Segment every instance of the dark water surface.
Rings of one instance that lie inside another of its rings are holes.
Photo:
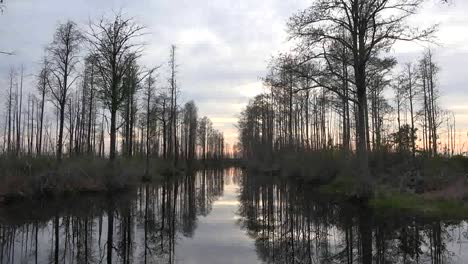
[[[456,221],[420,218],[413,216],[376,212],[358,205],[317,196],[311,187],[300,183],[274,180],[269,177],[246,174],[236,168],[222,171],[202,171],[176,179],[168,180],[158,185],[144,185],[132,191],[109,197],[89,195],[52,201],[38,201],[19,203],[12,206],[0,208],[0,263],[219,263],[435,263],[468,263],[468,225],[466,221]]]

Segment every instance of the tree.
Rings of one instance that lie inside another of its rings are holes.
[[[408,124],[404,124],[406,125],[401,126],[398,131],[392,134],[392,138],[398,152],[405,153],[412,153],[413,143],[417,138],[416,134],[417,130],[418,129],[414,129]]]
[[[197,130],[199,146],[201,147],[201,155],[200,155],[203,161],[206,161],[207,157],[207,148],[208,132],[209,128],[211,125],[211,121],[205,116],[198,121],[198,132]]]
[[[416,149],[416,143],[415,130],[416,132],[415,123],[415,106],[416,90],[417,92],[416,85],[418,80],[417,69],[413,64],[409,63],[405,64],[404,81],[404,90],[406,94],[408,100],[410,111],[410,121],[411,131],[414,131],[413,136],[411,139],[411,150],[413,157],[415,157]]]
[[[170,124],[171,117],[170,116],[170,98],[165,91],[161,91],[156,98],[155,106],[156,118],[160,123],[162,127],[162,153],[163,158],[169,158],[168,151],[168,138],[169,140],[168,132],[170,131],[168,128]]]
[[[151,152],[150,147],[150,142],[152,135],[150,129],[151,131],[150,125],[153,108],[152,100],[154,99],[154,89],[155,79],[152,74],[151,72],[146,79],[145,84],[145,94],[146,114],[145,112],[146,120],[145,124],[146,132],[146,159],[145,174],[149,173],[148,172],[149,162],[149,157]]]
[[[21,67],[20,79],[19,90],[18,92],[18,87],[17,85],[16,100],[16,142],[15,155],[19,155],[21,151],[22,140],[21,136],[22,128],[21,130],[22,124],[21,122],[22,118],[22,111],[23,91],[24,70],[23,65]]]
[[[85,60],[84,81],[85,83],[83,87],[85,89],[83,92],[84,100],[87,106],[83,106],[83,112],[87,109],[87,120],[86,143],[86,152],[91,155],[95,147],[93,143],[95,138],[94,131],[96,120],[96,109],[97,111],[96,102],[96,87],[99,83],[100,79],[99,79],[95,69],[96,61],[95,57],[91,56],[87,56]]]
[[[16,77],[16,72],[14,68],[11,68],[9,72],[9,83],[8,100],[7,105],[8,117],[7,115],[8,121],[7,120],[8,126],[7,147],[7,151],[9,154],[12,150],[12,117],[13,97],[13,92],[14,80]]]
[[[370,142],[372,142],[372,149],[376,151],[380,151],[382,146],[383,122],[384,115],[391,112],[391,108],[387,101],[383,95],[384,89],[390,85],[389,73],[396,63],[396,61],[392,58],[386,58],[382,59],[378,58],[372,58],[369,63],[367,80],[366,80],[368,87],[368,100],[370,100],[370,111],[371,123],[366,119],[367,130],[372,129],[372,138],[368,137],[368,147],[370,150]],[[366,114],[366,118],[370,117]]]
[[[291,17],[288,26],[291,38],[302,40],[300,47],[306,58],[311,59],[323,59],[323,54],[326,54],[332,44],[338,41],[351,55],[349,63],[354,73],[354,83],[356,88],[357,112],[357,152],[359,160],[361,180],[364,194],[370,191],[369,185],[371,181],[368,168],[368,155],[366,117],[368,111],[367,98],[368,87],[366,79],[370,59],[378,55],[381,51],[389,48],[398,40],[412,41],[417,40],[426,40],[435,30],[435,26],[421,31],[406,24],[406,19],[417,11],[424,1],[420,0],[377,0],[373,1],[353,0],[342,0],[338,1],[318,0],[313,3],[311,7]],[[325,50],[318,54],[313,50],[317,47]],[[316,83],[320,84],[320,80],[312,79]],[[367,254],[364,258],[370,258]]]
[[[119,110],[128,94],[128,86],[123,84],[124,78],[129,72],[134,62],[140,57],[142,44],[136,42],[136,39],[143,35],[144,27],[136,23],[133,18],[124,18],[122,14],[116,14],[112,19],[102,18],[99,22],[90,24],[90,29],[87,35],[87,39],[92,48],[91,53],[96,59],[96,68],[102,80],[102,84],[98,89],[101,100],[110,113],[110,150],[109,155],[112,162],[116,156],[117,115],[117,111]]]
[[[80,45],[82,40],[82,35],[75,23],[71,21],[67,21],[66,23],[59,25],[55,33],[53,41],[48,49],[50,58],[50,67],[51,77],[48,83],[50,90],[50,96],[59,113],[59,124],[57,144],[57,149],[56,153],[58,161],[62,160],[64,130],[65,108],[69,97],[70,89],[78,76],[73,77],[78,61],[79,63],[78,57],[80,49]]]
[[[36,151],[37,155],[41,155],[42,151],[43,133],[43,123],[44,119],[45,101],[47,93],[48,88],[48,84],[50,80],[51,75],[50,68],[50,64],[46,57],[44,58],[38,78],[37,83],[37,89],[40,95],[39,110],[40,111],[38,128],[36,143]]]
[[[183,141],[183,154],[187,162],[188,161],[192,161],[195,157],[197,132],[198,110],[194,102],[190,101],[185,104],[184,108],[183,127],[183,132],[184,136]]]
[[[433,61],[433,56],[431,50],[427,50],[423,55],[423,57],[420,61],[419,66],[420,69],[421,93],[423,101],[423,136],[424,146],[429,155],[436,156],[438,152],[438,134],[437,130],[443,121],[441,120],[440,109],[437,102],[438,96],[438,90],[436,84],[437,74],[439,70],[438,66]]]
[[[171,97],[170,106],[170,124],[169,129],[170,127],[169,136],[169,152],[172,159],[173,157],[174,164],[177,164],[178,156],[177,128],[177,112],[178,108],[177,103],[178,90],[176,76],[177,72],[176,67],[177,69],[176,58],[176,45],[171,45],[169,64],[170,70],[169,85],[170,99]]]
[[[122,148],[124,153],[124,155],[131,156],[133,155],[134,141],[134,129],[136,120],[137,110],[137,93],[139,89],[140,76],[140,67],[136,64],[135,60],[130,67],[129,71],[124,77],[123,85],[126,86],[125,90],[127,93],[125,96],[121,113],[124,124],[123,123],[124,128],[123,135],[124,140]]]

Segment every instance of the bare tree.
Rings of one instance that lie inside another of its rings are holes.
[[[325,54],[332,43],[338,41],[351,55],[350,63],[354,71],[354,79],[358,111],[356,123],[357,127],[357,150],[361,172],[359,173],[361,177],[363,193],[369,192],[370,188],[366,188],[371,182],[368,167],[368,155],[366,117],[368,111],[367,100],[367,85],[366,78],[370,59],[381,51],[390,47],[398,40],[412,41],[417,40],[426,40],[435,30],[435,26],[421,31],[406,24],[406,19],[415,13],[425,0],[377,0],[373,1],[351,0],[330,1],[326,0],[318,0],[313,3],[311,7],[291,17],[288,27],[291,37],[303,40],[299,48],[300,52],[305,53],[307,58],[323,58],[323,54],[317,54],[313,49],[323,48]],[[312,79],[315,83],[321,83],[316,79]]]
[[[59,124],[56,156],[59,161],[62,159],[63,145],[65,110],[71,87],[79,75],[73,76],[73,75],[76,70],[76,66],[79,61],[78,58],[80,46],[82,39],[82,35],[75,23],[71,21],[67,21],[66,23],[59,25],[55,33],[53,41],[49,48],[51,68],[51,76],[49,83],[50,91],[50,95],[54,104],[59,112]]]
[[[97,110],[95,95],[96,93],[96,87],[99,83],[99,79],[96,74],[95,65],[96,64],[94,56],[88,56],[85,58],[84,81],[82,94],[83,98],[83,120],[85,126],[86,124],[86,128],[83,127],[85,138],[86,145],[85,147],[87,154],[93,154],[94,146],[93,142],[95,139],[96,109]],[[87,122],[84,122],[85,118]]]
[[[124,77],[123,85],[128,87],[124,90],[126,90],[127,93],[124,100],[122,109],[121,114],[123,121],[124,131],[122,132],[124,141],[122,148],[124,155],[131,156],[133,155],[134,141],[134,133],[135,124],[137,120],[136,116],[138,111],[137,99],[137,93],[139,89],[139,84],[142,79],[140,79],[141,71],[140,67],[136,64],[135,60],[130,67],[130,69]]]
[[[417,70],[413,64],[410,63],[406,64],[405,85],[405,91],[407,95],[410,111],[411,136],[411,148],[413,157],[415,157],[416,151],[416,141],[415,134],[416,136],[415,119],[415,104],[416,90],[416,86],[418,79]]]
[[[155,107],[156,119],[160,122],[162,131],[162,153],[164,158],[168,158],[168,138],[169,140],[168,134],[169,130],[168,128],[170,124],[170,98],[167,94],[166,92],[162,91],[156,98]]]
[[[171,45],[169,64],[170,69],[169,86],[171,102],[170,110],[169,143],[169,152],[172,159],[173,157],[174,164],[177,164],[178,156],[178,152],[177,129],[177,112],[178,108],[177,103],[178,91],[176,75],[177,74],[176,51],[176,45]]]
[[[96,69],[103,83],[98,89],[102,101],[104,105],[110,112],[110,159],[114,160],[116,156],[117,112],[122,105],[127,94],[128,86],[123,85],[123,78],[130,70],[133,63],[137,60],[141,53],[142,44],[135,42],[143,33],[144,27],[138,24],[131,18],[124,18],[122,14],[117,14],[111,19],[103,18],[96,23],[91,23],[87,39],[92,48],[91,53],[96,59]]]
[[[50,80],[50,64],[46,57],[44,58],[38,78],[37,85],[37,89],[40,94],[39,111],[40,111],[39,118],[39,122],[37,130],[38,130],[37,134],[36,143],[36,151],[37,155],[41,155],[42,151],[43,133],[43,124],[44,118],[45,102],[49,80]]]
[[[419,66],[420,69],[421,93],[423,101],[423,136],[425,149],[429,155],[435,156],[438,152],[438,134],[437,129],[443,122],[441,119],[440,108],[437,102],[439,97],[436,81],[439,68],[434,62],[431,50],[427,50],[423,55],[423,57],[420,61]]]
[[[21,132],[22,122],[21,124],[22,116],[22,111],[23,91],[24,70],[23,65],[21,67],[20,79],[20,83],[18,87],[17,85],[16,100],[16,130],[16,142],[15,155],[19,155],[21,151],[21,142],[22,144]],[[19,91],[18,89],[19,86]]]
[[[7,147],[7,151],[9,154],[12,150],[12,121],[13,123],[12,117],[13,97],[13,92],[14,80],[16,77],[16,72],[14,68],[11,68],[9,74],[9,85],[8,100],[7,104],[8,118],[8,126]]]
[[[183,129],[184,136],[183,143],[183,153],[186,160],[190,162],[195,158],[196,144],[196,138],[198,115],[197,113],[198,109],[193,101],[190,101],[185,104],[184,110]]]
[[[145,170],[145,174],[148,174],[149,162],[149,157],[151,152],[150,145],[150,141],[152,137],[150,125],[152,112],[153,110],[153,105],[152,101],[154,98],[154,89],[155,89],[154,85],[156,80],[155,79],[152,74],[151,72],[147,78],[146,77],[145,88],[145,94],[146,114],[145,112],[146,118],[145,122],[146,134],[146,157]]]

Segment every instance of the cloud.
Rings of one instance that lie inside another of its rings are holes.
[[[32,91],[34,87],[34,76],[38,71],[38,65],[58,23],[69,19],[76,22],[86,31],[88,21],[121,10],[146,26],[145,51],[141,63],[148,66],[167,64],[170,44],[177,44],[178,80],[184,102],[193,98],[199,107],[200,115],[206,115],[212,118],[216,126],[222,130],[234,141],[236,132],[234,125],[241,110],[250,99],[262,90],[259,77],[265,75],[267,62],[270,56],[288,47],[285,26],[288,17],[297,11],[305,8],[310,4],[310,0],[285,1],[281,0],[246,0],[232,1],[228,0],[208,1],[174,0],[141,0],[137,1],[123,0],[77,0],[73,1],[53,0],[19,0],[9,2],[4,14],[0,16],[0,50],[14,50],[17,56],[2,57],[0,63],[0,94],[4,94],[9,65],[17,66],[24,64],[26,73],[30,75],[26,80],[26,90]],[[463,104],[468,98],[465,78],[468,61],[468,18],[466,14],[468,7],[467,1],[457,1],[450,5],[441,5],[433,1],[428,1],[425,8],[418,15],[411,19],[411,23],[426,26],[435,23],[440,23],[440,29],[437,35],[441,46],[434,49],[435,58],[441,69],[438,82],[442,95],[441,101],[447,108],[452,100],[457,100],[458,104]],[[423,46],[401,42],[396,45],[392,52],[401,61],[415,60],[420,56]],[[167,72],[162,70],[159,87],[167,86],[166,77]]]

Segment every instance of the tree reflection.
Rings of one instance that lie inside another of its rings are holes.
[[[303,183],[275,180],[269,177],[243,175],[239,199],[241,203],[238,213],[241,215],[240,224],[255,241],[256,249],[262,261],[266,263],[359,263],[368,264],[375,263],[379,264],[390,263],[451,263],[453,254],[448,250],[447,245],[452,239],[448,231],[448,227],[460,230],[466,226],[466,222],[445,223],[439,220],[404,216],[395,214],[385,215],[378,213],[356,201],[351,202],[316,195],[312,188]]]
[[[107,196],[89,196],[77,198],[68,198],[58,201],[49,201],[47,205],[30,202],[13,207],[0,209],[0,263],[119,263],[175,263],[175,248],[179,236],[192,237],[195,231],[198,215],[206,215],[210,213],[213,203],[224,191],[223,171],[207,170],[180,177],[164,179],[160,184],[148,184],[123,194]]]
[[[244,174],[239,177],[230,177],[240,171],[206,171],[188,174],[182,177],[164,179],[158,184],[148,184],[131,191],[107,196],[90,195],[45,202],[31,201],[11,207],[0,208],[0,263],[75,263],[79,264],[98,263],[176,263],[176,246],[180,237],[194,237],[198,216],[210,214],[214,201],[223,195],[224,185],[233,181],[239,185],[239,224],[255,242],[255,246],[259,259],[266,263],[344,263],[348,264],[369,263],[429,263],[434,264],[451,263],[457,260],[453,252],[457,244],[461,248],[468,239],[467,222],[453,222],[394,214],[377,213],[356,201],[345,201],[315,194],[313,189],[306,184]],[[465,258],[457,263],[467,263]]]

